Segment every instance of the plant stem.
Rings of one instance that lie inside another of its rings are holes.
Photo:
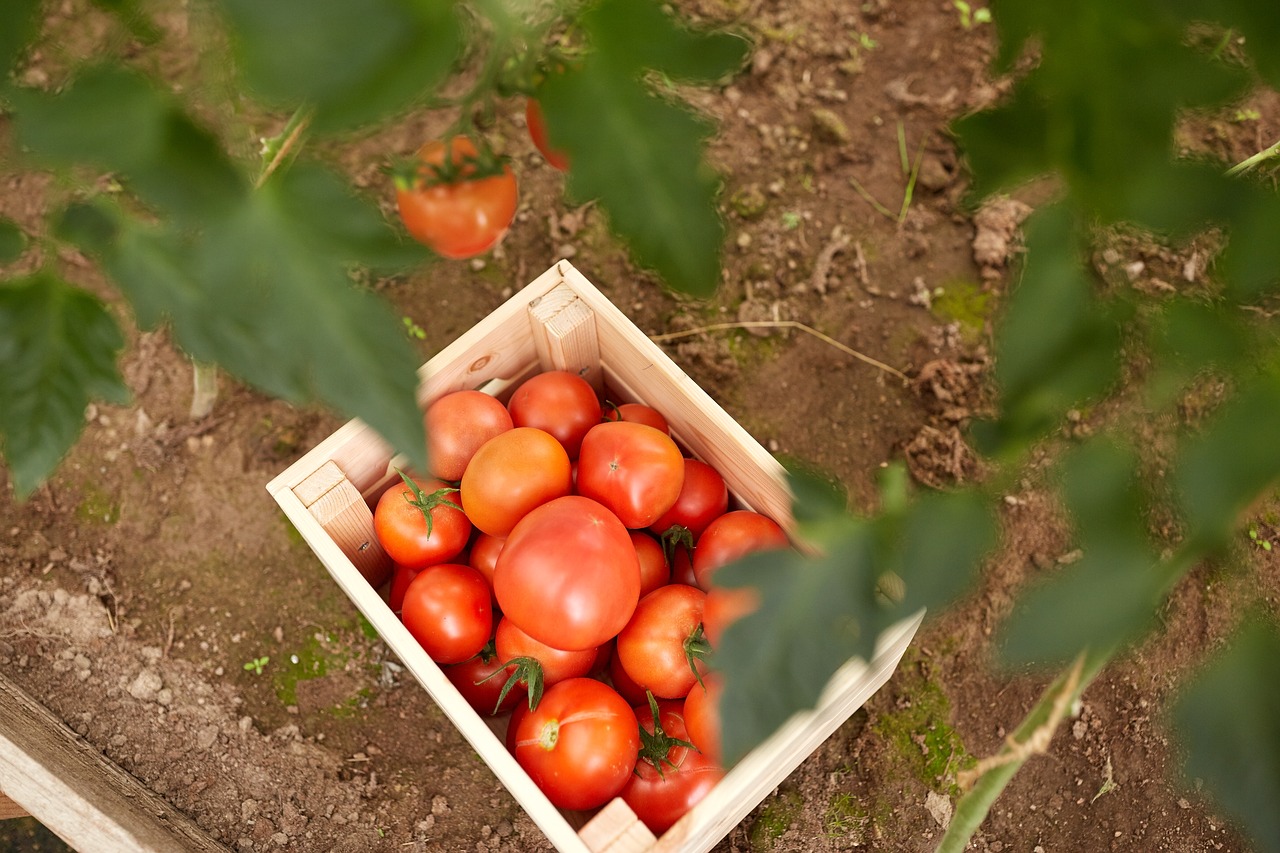
[[[190,413],[190,417],[194,420],[201,420],[212,413],[218,392],[217,385],[217,366],[212,363],[193,361],[193,395]]]
[[[1232,167],[1226,171],[1226,176],[1235,176],[1248,171],[1259,164],[1280,154],[1280,141],[1277,141],[1267,148],[1260,151]]]
[[[309,124],[312,114],[308,107],[299,107],[291,116],[281,133],[269,140],[264,147],[264,168],[255,182],[255,189],[260,189],[291,152],[296,145]]]

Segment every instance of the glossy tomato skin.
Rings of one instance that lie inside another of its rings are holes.
[[[459,664],[477,654],[488,642],[493,630],[493,618],[488,587],[483,577],[474,569],[467,565],[443,563],[423,569],[409,585],[405,593],[401,616],[404,625],[432,659],[441,664]]]
[[[541,665],[543,686],[547,687],[569,678],[585,676],[593,669],[599,653],[599,647],[576,651],[568,651],[554,648],[531,637],[505,616],[499,620],[495,635],[495,643],[498,656],[504,663],[523,657],[535,659]],[[509,675],[515,667],[506,666]]]
[[[525,687],[517,682],[498,705],[501,691],[506,681],[506,670],[491,642],[474,656],[460,663],[442,667],[442,671],[476,712],[484,716],[493,716],[509,711],[525,698]]]
[[[521,384],[512,395],[507,405],[513,422],[517,426],[538,428],[550,433],[560,441],[572,461],[577,459],[583,438],[590,429],[601,421],[602,411],[599,400],[592,386],[584,379],[576,374],[565,371],[547,371],[533,376]]]
[[[658,589],[641,599],[631,619],[618,635],[615,653],[625,671],[637,685],[652,692],[658,698],[683,699],[707,670],[706,661],[696,657],[691,664],[687,648],[701,636],[700,628],[706,594],[693,587],[671,583]]]
[[[636,529],[647,528],[675,504],[683,483],[685,461],[677,445],[667,434],[646,425],[624,421],[599,423],[586,434],[579,457],[577,493],[598,501],[614,512],[627,528]]]
[[[637,555],[628,533],[617,518],[599,503],[581,496],[565,496],[531,510],[512,530],[499,556],[494,577],[494,589],[502,612],[530,636],[554,647],[572,651],[598,647],[609,641],[628,623],[639,599],[640,571]]]
[[[626,421],[644,424],[669,434],[669,424],[660,411],[644,404],[634,403],[625,403],[608,407],[605,412],[605,419],[612,421]]]
[[[609,662],[609,680],[613,687],[633,706],[643,704],[648,700],[644,688],[639,685],[627,674],[618,657],[615,646]]]
[[[475,527],[492,536],[506,537],[518,521],[533,508],[572,491],[570,461],[561,443],[544,430],[526,427],[517,427],[502,433],[489,440],[476,451],[464,472],[460,489],[461,505]]]
[[[707,591],[711,586],[713,574],[722,566],[756,551],[783,549],[790,547],[790,542],[782,528],[767,516],[748,510],[736,510],[720,516],[711,523],[697,540],[693,556],[693,570],[699,587]]]
[[[643,757],[638,760],[633,774],[619,795],[655,835],[663,834],[709,793],[725,774],[724,770],[702,753],[680,745],[672,745],[667,753],[660,771],[651,761]],[[667,736],[674,739],[689,741],[681,702],[666,700],[658,703],[660,725]],[[633,708],[637,723],[651,733],[655,729],[652,712],[647,704]]]
[[[380,544],[395,563],[411,568],[420,568],[450,560],[459,555],[466,546],[471,533],[471,522],[458,507],[458,493],[445,481],[413,477],[413,481],[426,496],[439,495],[439,501],[428,510],[431,518],[430,526],[422,509],[415,505],[416,495],[412,488],[404,482],[393,483],[382,495],[374,510],[374,530]]]
[[[704,676],[702,685],[698,685],[691,689],[683,704],[683,717],[688,735],[687,740],[695,745],[709,760],[718,765],[722,765],[720,711],[719,704],[723,689],[723,678],[721,673],[712,671]]]
[[[724,479],[713,467],[697,459],[686,458],[684,464],[684,477],[680,493],[672,507],[652,524],[650,529],[660,535],[677,526],[687,529],[695,542],[713,521],[727,512],[729,495]]]
[[[499,174],[476,179],[468,178],[476,171],[473,165],[461,165],[458,179],[449,183],[431,183],[433,176],[430,166],[439,166],[445,162],[446,149],[443,140],[435,140],[424,145],[417,154],[421,164],[418,186],[397,187],[397,205],[400,216],[410,235],[443,256],[452,259],[468,258],[489,250],[506,232],[515,214],[518,196],[515,174],[505,163]],[[478,154],[474,144],[464,136],[456,136],[450,142],[451,159],[456,165]]]
[[[528,98],[526,105],[526,121],[531,140],[537,149],[548,163],[558,170],[563,172],[568,170],[569,163],[567,155],[563,152],[550,146],[547,136],[545,122],[540,105],[534,98]]]
[[[425,415],[430,470],[436,478],[455,482],[461,479],[469,461],[479,447],[491,438],[512,428],[513,422],[505,405],[495,398],[478,391],[467,389],[443,395],[428,406]]]
[[[497,559],[506,540],[480,531],[473,539],[468,554],[468,564],[479,571],[485,578],[492,590],[494,572]],[[496,606],[496,595],[493,600]]]
[[[661,544],[653,537],[643,531],[631,530],[630,537],[637,553],[641,570],[641,581],[640,598],[670,582],[671,578],[671,571]]]
[[[547,690],[537,708],[522,716],[516,732],[514,753],[517,761],[557,808],[583,811],[601,806],[620,792],[633,772],[640,746],[636,717],[628,703],[610,686],[590,678],[575,678],[558,683]]]

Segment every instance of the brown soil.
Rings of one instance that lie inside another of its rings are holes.
[[[235,850],[545,850],[545,839],[418,686],[402,673],[267,496],[265,483],[342,423],[331,413],[278,403],[224,379],[214,415],[190,422],[191,366],[161,334],[133,335],[122,365],[136,399],[130,408],[90,407],[83,439],[47,486],[23,504],[0,501],[0,668],[97,748]],[[962,26],[958,11],[944,0],[842,4],[765,0],[741,14],[761,43],[749,70],[726,89],[691,96],[721,123],[711,155],[727,176],[723,200],[729,224],[725,284],[710,305],[675,297],[630,264],[594,208],[566,208],[560,174],[541,163],[514,108],[497,126],[520,169],[523,205],[504,245],[480,262],[440,264],[379,287],[398,310],[426,330],[425,359],[559,258],[568,257],[647,333],[658,334],[734,319],[797,319],[916,379],[910,385],[807,334],[707,333],[667,343],[671,356],[769,449],[808,458],[842,477],[859,507],[871,507],[881,464],[904,458],[920,483],[941,487],[977,475],[961,429],[980,403],[988,320],[1004,288],[1023,207],[1009,203],[976,216],[963,206],[964,170],[945,130],[948,121],[997,97],[1001,86],[988,77],[991,25]],[[966,601],[925,626],[894,679],[719,844],[718,851],[931,850],[955,798],[946,770],[960,754],[990,755],[1036,700],[1045,678],[997,673],[990,667],[990,636],[1024,581],[1070,559],[1070,536],[1033,474],[1003,505],[1005,542]],[[1179,678],[1227,634],[1244,577],[1205,573],[1189,576],[1169,602],[1154,638],[1099,679],[1043,757],[1032,759],[1000,800],[971,847],[980,851],[1247,851],[1248,845],[1175,776],[1177,761],[1161,713]],[[388,152],[405,153],[444,128],[441,116],[421,115],[336,152],[344,168],[391,208],[378,169]],[[1280,131],[1276,99],[1259,96],[1257,121],[1213,123],[1208,142],[1241,157]],[[0,201],[0,213],[35,228],[47,186],[43,180],[13,177]],[[852,182],[896,213],[904,196],[898,129],[909,153],[924,152],[914,198],[901,224],[876,210]],[[51,849],[27,823],[0,825],[0,848]],[[722,21],[730,8],[705,0],[698,11]],[[107,293],[90,269],[75,267],[76,280]],[[79,19],[81,3],[67,3],[53,23]],[[1258,568],[1274,576],[1274,555],[1255,550]],[[267,656],[260,675],[245,665]]]

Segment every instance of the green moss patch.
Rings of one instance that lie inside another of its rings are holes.
[[[955,783],[956,772],[973,762],[960,737],[949,724],[950,702],[939,684],[920,673],[905,660],[899,671],[903,677],[905,701],[903,707],[880,715],[872,722],[872,730],[887,741],[917,779],[927,787],[938,792],[958,795],[959,791]]]
[[[779,838],[789,829],[799,816],[805,804],[804,797],[797,791],[780,792],[778,796],[761,808],[751,826],[749,837],[752,850],[772,850]]]
[[[982,290],[980,283],[963,279],[955,279],[944,284],[940,293],[933,297],[932,308],[935,315],[946,322],[954,322],[959,324],[962,336],[967,343],[975,344],[980,341],[984,333],[985,326],[993,308],[991,292]]]

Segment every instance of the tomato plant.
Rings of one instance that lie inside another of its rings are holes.
[[[506,232],[515,214],[518,194],[515,175],[508,165],[480,155],[474,143],[465,136],[453,136],[447,148],[442,140],[429,141],[418,152],[418,163],[413,179],[397,181],[396,196],[399,214],[409,234],[444,257],[455,259],[472,257],[491,249]]]
[[[523,715],[516,730],[514,754],[518,762],[557,808],[583,810],[601,806],[620,792],[633,772],[640,747],[640,738],[633,708],[611,687],[593,678],[573,678],[549,687],[536,708]]]
[[[491,639],[477,654],[460,663],[444,666],[442,671],[477,713],[487,716],[493,716],[512,710],[525,695],[524,684],[515,684],[504,693],[505,679],[503,675],[506,669],[496,650],[495,640]]]
[[[506,537],[518,521],[533,508],[572,491],[570,461],[562,445],[550,434],[542,430],[528,427],[517,427],[495,436],[477,450],[467,467],[460,484],[461,505],[475,527],[493,536]]]
[[[531,141],[547,162],[559,171],[567,171],[569,164],[567,155],[562,151],[552,148],[548,142],[545,121],[541,108],[536,99],[530,98],[526,101],[525,117]]]
[[[586,380],[576,374],[564,371],[548,371],[530,377],[515,390],[507,404],[515,426],[539,428],[556,437],[562,444],[571,459],[577,459],[583,438],[589,430],[600,422],[602,416],[601,405],[593,388]]]
[[[458,490],[444,481],[419,479],[400,472],[402,483],[390,486],[380,498],[375,508],[373,521],[376,538],[396,564],[412,568],[420,568],[452,559],[461,553],[468,543],[472,527],[470,520],[455,501]]]
[[[528,692],[530,708],[537,707],[545,688],[570,678],[581,677],[590,673],[596,662],[600,651],[599,647],[570,651],[554,648],[530,636],[505,615],[499,622],[495,634],[496,651],[508,676],[505,682],[509,685],[522,684]]]
[[[547,644],[570,651],[597,647],[609,641],[628,623],[639,599],[640,571],[635,549],[622,523],[602,505],[582,496],[566,496],[551,501],[529,512],[513,529],[498,557],[493,586],[502,612],[531,636]]]
[[[488,642],[493,632],[493,617],[488,586],[483,577],[472,567],[459,564],[443,563],[424,568],[406,589],[400,617],[405,626],[432,659],[441,664],[460,663],[477,654]]]
[[[708,590],[712,584],[712,576],[717,569],[726,564],[756,551],[788,548],[791,544],[786,534],[778,524],[767,516],[748,510],[737,510],[723,514],[713,521],[697,540],[693,555],[693,571],[699,588]]]
[[[639,685],[660,698],[684,698],[707,669],[706,658],[711,648],[703,636],[702,617],[706,594],[697,588],[678,584],[670,584],[656,590],[640,600],[631,619],[618,635],[615,654],[628,675]]]
[[[496,398],[478,391],[466,389],[443,395],[429,405],[425,414],[429,467],[434,476],[447,481],[459,481],[476,450],[492,437],[513,427],[512,419],[506,407]]]
[[[674,505],[680,493],[684,474],[684,459],[678,447],[669,435],[646,425],[623,421],[610,421],[595,425],[582,441],[577,480],[577,493],[598,501],[614,512],[626,527],[634,529],[646,528]]]
[[[641,731],[641,747],[633,774],[619,795],[655,835],[663,834],[708,794],[726,772],[690,742],[682,703],[674,700],[657,701],[650,695],[647,705],[635,707],[634,714]]]

